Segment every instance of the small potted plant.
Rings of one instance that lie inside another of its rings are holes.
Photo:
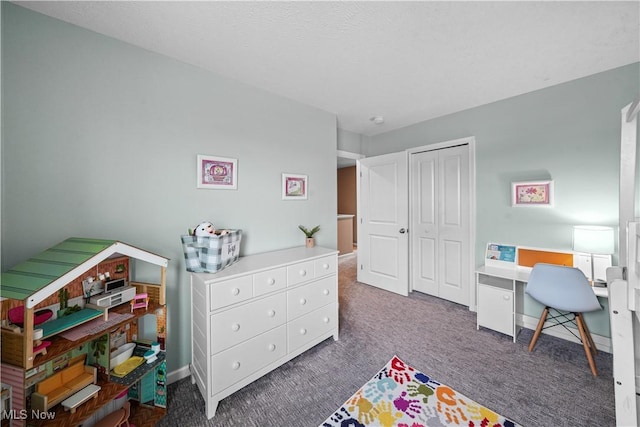
[[[61,288],[58,293],[58,296],[60,307],[57,313],[57,318],[62,317],[67,314],[67,313],[69,294],[68,290],[65,288]]]
[[[320,230],[320,226],[318,225],[313,228],[310,230],[305,227],[306,226],[300,225],[299,224],[299,229],[305,234],[306,238],[306,246],[307,248],[311,248],[315,246],[314,234],[316,233]]]
[[[99,362],[100,357],[106,354],[107,349],[108,339],[109,339],[108,334],[105,334],[96,339],[91,342],[91,347],[93,350],[93,356],[95,359],[95,364],[98,366],[102,365]]]

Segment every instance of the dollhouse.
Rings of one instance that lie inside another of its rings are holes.
[[[2,341],[0,370],[3,392],[9,393],[10,409],[3,411],[2,425],[90,426],[104,418],[114,409],[120,410],[126,400],[130,411],[130,421],[137,426],[152,425],[166,413],[166,364],[164,346],[166,335],[166,308],[165,295],[167,258],[115,240],[70,238],[1,274],[1,303]],[[160,267],[157,283],[134,282],[130,274],[139,261]],[[145,306],[135,304],[140,294],[145,294]],[[119,407],[113,408],[116,399],[120,401]],[[149,337],[149,323],[154,326]]]

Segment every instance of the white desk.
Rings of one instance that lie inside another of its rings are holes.
[[[482,326],[500,332],[513,337],[513,342],[516,342],[516,338],[519,331],[516,319],[517,313],[523,313],[524,299],[524,289],[532,269],[519,267],[512,269],[482,266],[476,270],[477,302],[477,330]],[[593,287],[595,295],[599,297],[608,298],[608,288]]]

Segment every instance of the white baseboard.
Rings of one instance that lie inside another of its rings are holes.
[[[561,327],[553,327],[555,328],[544,329],[542,333],[577,343],[581,344],[580,340],[579,340],[568,331]],[[597,349],[597,350],[609,353],[612,353],[611,338],[591,333],[592,337]],[[539,319],[529,316],[521,314],[517,315],[516,323],[518,326],[533,330],[536,329]],[[549,325],[550,323],[546,321],[545,326]],[[576,334],[579,334],[576,328]]]
[[[167,379],[167,385],[171,384],[185,378],[189,377],[191,374],[189,367],[189,365],[186,365],[176,370],[169,373],[168,372]]]

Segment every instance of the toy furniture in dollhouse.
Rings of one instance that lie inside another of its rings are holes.
[[[17,325],[15,326],[23,327],[24,311],[24,304],[16,307],[9,309],[8,314],[8,318],[11,323]],[[50,319],[53,315],[53,311],[49,309],[45,309],[34,312],[34,326],[37,326]]]
[[[132,301],[131,302],[131,312],[135,311],[134,310],[134,309],[143,308],[147,311],[149,300],[149,298],[147,293],[139,293],[141,294],[136,294]]]
[[[130,403],[126,402],[123,407],[112,412],[106,416],[96,423],[93,427],[118,427],[123,426],[130,427],[131,425],[128,420],[130,413]]]
[[[75,413],[77,408],[82,404],[86,402],[92,398],[97,399],[101,387],[94,384],[89,384],[62,402],[61,404],[65,410],[69,410],[71,413]]]
[[[130,286],[123,288],[119,289],[116,291],[106,292],[102,294],[97,295],[90,298],[90,303],[99,307],[113,307],[120,304],[125,303],[131,300],[135,297],[136,293],[136,289]]]
[[[51,345],[51,341],[48,341],[34,340],[34,344],[33,351],[34,357],[40,354],[45,355],[47,354],[47,348]]]
[[[31,396],[31,406],[33,410],[46,411],[59,403],[72,396],[88,385],[93,384],[97,382],[97,371],[96,367],[90,366],[86,366],[83,358],[76,363],[48,377],[44,380],[36,384],[36,390]]]
[[[109,240],[70,238],[3,273],[1,277],[2,337],[0,375],[13,392],[10,410],[16,413],[27,412],[27,419],[12,418],[11,427],[30,425],[64,426],[79,425],[98,414],[115,396],[131,394],[131,388],[147,376],[155,377],[156,370],[166,371],[164,351],[157,362],[146,366],[144,370],[115,381],[110,371],[111,331],[118,329],[124,331],[118,346],[135,339],[139,319],[146,315],[156,319],[158,339],[165,340],[166,318],[165,291],[168,259],[117,241]],[[106,312],[101,309],[89,308],[85,302],[88,296],[83,287],[83,280],[107,272],[113,279],[125,279],[132,290],[132,299],[136,294],[147,293],[147,310],[131,313],[129,303],[109,308],[113,317],[108,321],[99,318]],[[166,388],[162,393],[162,404],[156,404],[154,399],[134,404],[131,420],[158,421],[166,412]],[[129,282],[130,263],[139,261],[160,266],[159,283]],[[34,329],[38,318],[35,314],[45,310],[58,311],[59,297],[68,293],[69,309],[66,315],[43,322]],[[54,421],[33,419],[32,410],[55,412]],[[72,379],[71,369],[87,373],[93,371],[91,383],[101,388],[89,387],[82,373]],[[18,326],[8,317],[11,310],[13,319],[23,325]],[[16,319],[15,314],[21,311],[23,319]],[[75,366],[80,355],[84,361]]]
[[[136,346],[135,343],[127,343],[118,347],[110,353],[110,369],[114,368],[128,360],[133,354],[134,350]]]
[[[130,301],[136,296],[136,288],[132,286],[127,286],[129,287],[118,289],[120,290],[105,293],[90,298],[90,302],[84,306],[97,310],[102,311],[105,321],[108,321],[109,310],[120,305]]]

